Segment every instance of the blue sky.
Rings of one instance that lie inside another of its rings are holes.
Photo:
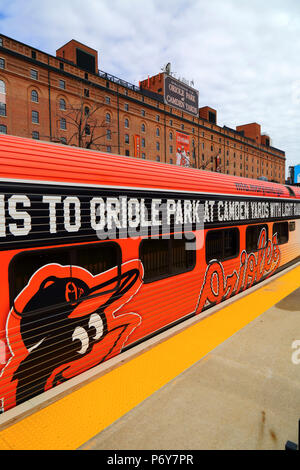
[[[261,124],[262,131],[271,135],[271,145],[286,151],[287,166],[300,162],[300,2],[296,0],[209,0],[84,0],[46,0],[0,0],[0,32],[51,54],[55,55],[56,49],[71,39],[76,39],[99,51],[99,68],[136,84],[149,75],[158,73],[164,64],[171,62],[173,72],[194,82],[199,92],[200,106],[210,105],[218,110],[218,124],[235,128],[236,125],[254,122]]]

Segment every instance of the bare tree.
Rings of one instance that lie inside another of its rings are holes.
[[[200,169],[205,170],[209,165],[213,164],[214,168],[209,171],[221,172],[221,169],[217,170],[219,169],[215,168],[215,161],[216,157],[220,156],[219,155],[217,152],[217,154],[214,158],[213,156],[213,161],[212,163],[210,157],[204,164],[204,162],[200,165]]]
[[[200,169],[204,170],[209,166],[207,165],[211,165],[211,163],[210,159],[208,160],[204,163],[203,162],[200,166]]]
[[[100,103],[95,100],[93,102],[81,93],[79,95],[78,103],[74,104],[66,104],[65,101],[60,100],[60,108],[57,117],[60,129],[65,129],[69,131],[67,135],[65,143],[69,145],[74,145],[85,148],[93,148],[99,150],[108,144],[108,140],[111,147],[111,136],[117,132],[112,130],[111,117],[110,113],[103,117],[99,118],[99,110],[103,109],[105,103]],[[61,141],[59,137],[54,140]]]

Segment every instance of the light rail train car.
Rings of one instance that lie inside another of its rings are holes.
[[[0,301],[0,398],[3,412],[103,362],[180,321],[202,312],[258,283],[300,258],[300,189],[283,185],[114,155],[28,139],[2,135],[0,139],[0,255],[1,292]]]

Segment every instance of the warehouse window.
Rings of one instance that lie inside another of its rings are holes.
[[[0,93],[2,94],[6,94],[6,86],[4,81],[2,80],[0,80]]]
[[[39,122],[39,114],[38,112],[33,110],[32,113],[32,123],[38,124]]]
[[[108,113],[106,113],[106,123],[110,123],[111,121],[111,115]]]
[[[128,144],[129,144],[129,135],[127,134],[125,134],[125,143]]]
[[[0,101],[0,116],[6,116],[6,105],[5,103],[1,103]]]
[[[278,223],[274,223],[273,226],[273,236],[276,232],[277,233],[278,245],[284,244],[288,242],[289,236],[289,231],[288,222],[282,222]]]
[[[1,58],[0,59],[0,69],[5,69],[5,59]]]
[[[2,125],[1,123],[0,128],[0,134],[7,134],[7,127],[6,125]]]
[[[33,131],[32,134],[32,138],[38,140],[39,140],[39,132],[37,131]]]
[[[59,101],[59,106],[60,110],[66,110],[66,103],[64,99],[62,97]]]
[[[66,130],[67,126],[66,125],[66,119],[62,118],[60,120],[60,129],[65,130]]]
[[[125,124],[125,128],[129,128],[129,121],[126,117],[124,122]]]
[[[109,129],[107,129],[106,135],[106,139],[109,140],[111,140],[111,130]]]
[[[87,105],[84,109],[84,114],[85,116],[89,116],[90,111],[88,106]]]
[[[141,127],[141,131],[144,132],[145,132],[145,124],[142,123]]]
[[[32,102],[36,102],[40,101],[38,99],[38,92],[36,90],[32,90],[31,93],[31,100]]]
[[[267,234],[265,246],[261,248],[265,248],[267,244],[268,236],[268,227],[265,223],[260,225],[256,225],[248,226],[246,230],[246,250],[248,254],[252,251],[258,251],[258,243],[260,234],[262,229],[265,229]]]
[[[140,247],[140,258],[144,267],[144,281],[145,283],[159,280],[171,276],[190,271],[193,269],[196,263],[196,250],[187,250],[185,239],[175,239],[173,238],[166,240],[159,238],[142,240]]]
[[[89,97],[89,89],[84,89],[84,95],[85,97]]]
[[[35,80],[38,80],[38,72],[35,70],[31,69],[30,72],[30,77]]]
[[[206,239],[206,262],[209,263],[210,261],[215,259],[223,261],[238,256],[239,252],[239,231],[236,227],[231,229],[213,230],[207,232]]]

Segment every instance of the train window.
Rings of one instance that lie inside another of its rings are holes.
[[[170,270],[169,253],[169,241],[161,239],[149,239],[143,241],[141,245],[141,250],[140,257],[144,267],[144,280],[149,281],[163,277],[171,274]]]
[[[119,245],[112,243],[91,244],[85,245],[62,248],[56,248],[44,250],[26,251],[15,256],[11,262],[9,270],[10,282],[10,297],[12,301],[28,283],[32,275],[40,268],[48,264],[55,263],[65,266],[72,265],[83,267],[94,275],[101,273],[121,263],[121,251]]]
[[[294,188],[290,188],[292,187],[286,185],[286,187],[288,190],[291,196],[295,197],[295,193],[293,189]]]
[[[206,262],[209,263],[213,259],[224,260],[236,257],[239,253],[239,231],[236,227],[231,229],[213,230],[207,232],[206,239]]]
[[[53,249],[55,250],[31,251],[22,253],[14,257],[10,265],[10,278],[11,300],[15,299],[16,297],[28,283],[32,275],[40,268],[48,264],[55,263],[63,265],[71,265],[70,250]]]
[[[258,251],[258,243],[260,234],[262,229],[266,229],[267,236],[266,239],[266,243],[264,247],[261,248],[265,248],[268,238],[268,227],[265,223],[260,225],[256,225],[248,226],[246,230],[246,249],[247,253],[249,253],[254,251]]]
[[[196,261],[196,250],[186,250],[186,239],[176,239],[172,238],[169,240],[158,238],[143,240],[140,247],[140,258],[144,267],[144,280],[146,283],[155,281],[166,277],[175,275],[190,271],[194,268]]]
[[[101,248],[98,243],[97,245],[87,245],[80,248],[76,250],[76,260],[74,264],[83,267],[91,273],[91,274],[96,275],[100,273],[108,270],[114,267],[118,264],[119,258],[118,254],[118,250],[116,250],[116,244],[105,244],[105,249]]]
[[[186,239],[173,239],[171,245],[172,269],[172,274],[176,274],[191,270],[195,265],[195,250],[186,250]]]
[[[274,223],[273,226],[273,236],[276,232],[277,234],[278,244],[280,245],[288,242],[289,237],[288,232],[289,234],[288,222],[281,222],[279,223]]]
[[[295,221],[290,221],[289,224],[289,229],[290,233],[291,231],[295,231],[296,228]]]

